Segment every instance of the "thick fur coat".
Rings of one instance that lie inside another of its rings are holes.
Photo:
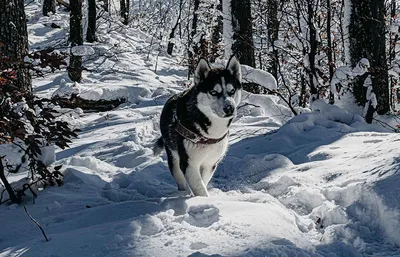
[[[224,156],[228,147],[228,135],[229,127],[237,111],[238,106],[241,100],[241,78],[240,65],[235,57],[231,57],[225,69],[212,69],[206,60],[201,59],[197,65],[194,76],[194,85],[187,90],[170,98],[165,104],[160,119],[160,125],[162,137],[156,142],[155,151],[156,155],[165,147],[168,159],[168,164],[171,172],[176,181],[179,190],[185,190],[190,189],[194,196],[208,196],[207,186],[218,164]]]

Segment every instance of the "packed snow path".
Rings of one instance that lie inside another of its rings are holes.
[[[165,157],[153,157],[150,149],[152,141],[159,135],[152,121],[158,117],[162,105],[140,108],[124,107],[108,113],[85,114],[80,120],[84,129],[71,148],[57,153],[59,161],[65,164],[65,186],[51,187],[42,192],[34,205],[28,199],[26,203],[32,215],[38,219],[51,239],[47,244],[35,225],[27,218],[22,206],[1,206],[0,218],[3,222],[0,240],[1,256],[247,256],[395,256],[400,254],[399,245],[399,176],[398,134],[364,131],[377,129],[360,122],[337,109],[321,104],[321,113],[301,114],[276,131],[272,123],[263,127],[271,133],[248,136],[242,136],[261,124],[247,123],[250,116],[243,116],[236,120],[231,148],[212,181],[209,198],[180,196],[168,170]]]

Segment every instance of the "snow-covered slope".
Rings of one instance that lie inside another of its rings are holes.
[[[68,150],[57,150],[57,163],[64,164],[65,184],[61,187],[50,187],[40,193],[34,204],[28,196],[25,203],[30,213],[40,222],[51,240],[46,243],[37,227],[26,215],[23,206],[0,206],[0,256],[221,256],[400,256],[400,186],[399,134],[389,133],[377,125],[366,125],[361,117],[347,113],[338,107],[330,106],[319,100],[313,103],[313,112],[301,114],[293,118],[289,109],[281,105],[277,97],[246,94],[230,136],[230,148],[209,187],[210,198],[191,197],[178,192],[168,169],[165,155],[154,157],[151,150],[153,141],[159,136],[158,120],[163,104],[170,95],[186,88],[185,70],[172,58],[160,54],[155,72],[155,55],[137,49],[149,46],[144,36],[131,28],[108,36],[106,31],[102,34],[104,42],[110,40],[122,41],[132,47],[122,53],[113,51],[119,58],[107,60],[110,66],[99,65],[92,73],[86,72],[78,89],[91,99],[122,97],[128,98],[129,102],[108,113],[77,113],[64,117],[83,130]],[[56,73],[49,78],[34,80],[35,92],[48,96],[63,87],[72,87],[64,73]],[[41,46],[57,33],[49,31],[49,36],[35,36],[35,29],[43,25],[33,19],[29,25],[33,45]],[[96,49],[109,47],[107,43],[92,46]],[[31,16],[40,10],[29,7]],[[93,61],[88,60],[87,64],[101,62],[100,57]]]

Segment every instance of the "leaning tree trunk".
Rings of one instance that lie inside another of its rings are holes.
[[[88,23],[86,37],[86,41],[91,43],[97,40],[96,37],[96,0],[88,0]]]
[[[27,67],[24,62],[24,58],[28,53],[28,40],[26,20],[24,9],[24,0],[0,0],[0,58],[2,59],[0,62],[0,70],[11,69],[16,71],[17,78],[16,81],[16,86],[22,90],[27,90],[31,91],[31,78]]]
[[[20,202],[20,198],[19,200],[15,193],[12,187],[9,183],[7,179],[4,170],[5,172],[4,166],[2,162],[2,160],[0,157],[0,179],[2,182],[8,194],[9,194],[9,198],[13,204],[14,203],[19,204]]]
[[[70,38],[69,38],[71,45],[71,50],[70,63],[68,69],[68,75],[72,81],[80,82],[82,77],[82,56],[75,56],[72,51],[74,46],[83,45],[82,18],[82,0],[70,0]]]
[[[274,76],[277,81],[278,79],[278,50],[275,48],[274,43],[278,38],[279,29],[278,12],[279,1],[277,0],[268,0],[267,12],[268,14],[268,21],[267,25],[268,31],[268,44],[272,50],[272,51],[269,52],[269,64],[268,71]]]
[[[43,3],[43,14],[44,16],[48,16],[49,12],[56,13],[56,4],[55,0],[44,0]]]
[[[367,58],[371,66],[370,71],[372,75],[372,83],[373,91],[377,98],[377,114],[385,114],[390,110],[389,99],[389,94],[388,71],[386,56],[385,19],[386,10],[385,5],[385,0],[351,0],[352,7],[349,30],[351,63],[354,67],[362,58]],[[364,106],[366,102],[366,88],[363,87],[363,82],[361,80],[355,83],[353,92],[357,103]]]
[[[232,19],[233,37],[232,51],[239,59],[240,63],[251,66],[251,67],[255,67],[255,61],[253,39],[252,27],[251,8],[250,0],[231,0],[231,9]]]

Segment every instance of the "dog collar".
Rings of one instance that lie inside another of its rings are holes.
[[[227,132],[223,137],[215,139],[213,138],[208,138],[198,134],[190,130],[185,127],[178,121],[176,126],[175,131],[186,139],[190,141],[195,144],[214,144],[219,142],[223,140],[228,134]]]

